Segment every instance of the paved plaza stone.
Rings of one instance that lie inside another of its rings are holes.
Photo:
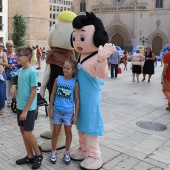
[[[170,170],[170,112],[166,111],[167,102],[161,90],[161,76],[162,68],[159,62],[155,69],[155,73],[149,84],[146,80],[143,82],[132,82],[131,70],[122,70],[122,74],[118,74],[118,78],[112,79],[108,78],[104,79],[105,85],[102,91],[101,108],[105,126],[105,135],[100,138],[100,145],[103,161],[103,166],[100,170]],[[26,153],[22,139],[17,124],[16,114],[12,112],[10,108],[4,108],[5,114],[0,117],[0,170],[30,170],[32,165],[25,165],[19,166],[15,164],[16,159],[20,158],[26,155]],[[43,153],[44,158],[40,170],[80,170],[79,163],[80,162],[72,161],[70,165],[65,165],[63,162],[63,153],[64,149],[58,151],[58,159],[56,164],[52,165],[49,161],[50,152]],[[34,133],[39,143],[45,140],[47,140],[40,137],[41,132],[49,128],[48,119],[46,116],[44,107],[39,107],[39,114],[35,124],[35,128]],[[155,122],[166,126],[166,130],[163,131],[149,130],[139,127],[136,123],[142,121]],[[78,134],[75,126],[73,126],[73,140],[71,146],[71,150],[78,148]],[[42,70],[38,70],[39,74],[39,81],[42,81],[43,73],[45,66],[45,61],[42,61]],[[48,101],[48,93],[46,90],[46,98]],[[142,75],[140,75],[140,80],[142,80]],[[128,63],[128,68],[130,67],[130,63]],[[120,68],[123,68],[122,63]]]

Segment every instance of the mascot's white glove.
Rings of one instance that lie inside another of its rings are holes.
[[[44,72],[44,75],[41,86],[40,91],[41,96],[44,97],[45,96],[45,92],[47,85],[48,81],[49,81],[51,69],[50,68],[50,64],[47,64]]]
[[[106,43],[103,47],[102,44],[100,47],[99,45],[98,53],[98,57],[97,61],[99,62],[103,62],[107,60],[107,58],[109,58],[110,57],[112,53],[116,51],[116,48],[114,44],[108,43],[110,44]]]

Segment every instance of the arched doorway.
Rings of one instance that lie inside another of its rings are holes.
[[[124,39],[122,35],[118,33],[114,35],[111,40],[111,43],[115,45],[116,46],[118,46],[122,48],[123,50],[124,48]]]
[[[109,42],[110,42],[116,45],[121,47],[124,51],[125,48],[127,51],[131,51],[132,49],[131,35],[128,28],[122,25],[113,25],[107,29],[106,30],[108,34],[109,38]]]
[[[156,56],[159,55],[160,51],[162,48],[162,38],[158,36],[157,36],[153,39],[152,44],[152,50]]]

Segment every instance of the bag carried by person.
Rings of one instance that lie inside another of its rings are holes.
[[[121,74],[122,72],[122,71],[119,65],[118,66],[118,74]]]

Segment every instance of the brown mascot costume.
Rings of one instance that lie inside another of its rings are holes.
[[[72,24],[73,19],[76,17],[76,14],[70,11],[64,11],[59,14],[56,22],[51,29],[50,34],[49,32],[48,42],[51,50],[50,51],[47,57],[46,63],[46,67],[40,91],[40,95],[44,97],[46,88],[48,89],[49,93],[49,99],[51,94],[53,86],[54,81],[58,76],[59,75],[63,75],[63,66],[65,61],[70,58],[75,59],[75,54],[74,56],[73,48],[70,44],[70,36],[72,32],[73,29]],[[57,149],[65,146],[65,135],[63,126],[62,126],[59,137],[57,145]],[[42,151],[51,151],[52,147],[51,146],[51,140],[47,140],[39,145]],[[47,130],[41,133],[40,135],[45,138],[49,139],[51,138],[52,126],[51,119],[50,122],[50,126],[51,130]]]

